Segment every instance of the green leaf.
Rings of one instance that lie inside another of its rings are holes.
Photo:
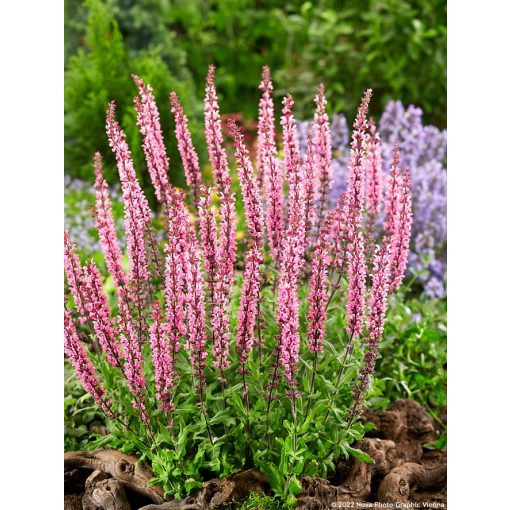
[[[370,464],[374,464],[375,462],[368,454],[358,449],[345,445],[345,448],[350,455],[355,458],[363,462]]]
[[[294,496],[296,496],[301,492],[302,488],[301,482],[298,480],[296,476],[292,476],[289,480],[288,485],[289,493]]]

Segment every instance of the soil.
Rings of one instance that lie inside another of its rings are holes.
[[[302,491],[298,498],[297,510],[319,510],[337,508],[374,508],[370,503],[385,503],[384,508],[446,508],[446,450],[429,450],[423,446],[436,441],[442,431],[417,403],[411,400],[398,400],[386,411],[366,412],[363,418],[376,426],[354,446],[372,456],[375,464],[368,464],[355,459],[338,462],[336,473],[328,480],[305,476],[302,481]],[[269,484],[263,475],[255,469],[245,470],[221,479],[213,479],[205,483],[203,489],[194,496],[181,501],[164,501],[161,488],[146,486],[153,473],[145,463],[136,464],[137,458],[114,450],[103,449],[92,452],[68,452],[64,454],[64,492],[65,510],[203,510],[223,507],[243,500],[252,492],[270,494]]]

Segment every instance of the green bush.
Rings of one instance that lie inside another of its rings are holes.
[[[425,301],[416,299],[405,302],[397,302],[392,309],[392,314],[385,327],[384,339],[380,348],[381,358],[377,361],[376,380],[380,391],[389,402],[401,398],[411,398],[416,400],[437,418],[446,405],[447,357],[446,300],[433,299]]]
[[[105,113],[108,102],[114,99],[118,106],[118,117],[125,126],[135,165],[140,171],[145,168],[132,100],[137,93],[137,88],[130,78],[131,73],[137,74],[153,86],[156,99],[161,106],[163,127],[170,156],[175,162],[173,166],[177,180],[176,184],[181,184],[183,174],[176,146],[168,101],[168,93],[175,89],[190,116],[190,127],[193,133],[199,124],[195,120],[201,113],[194,92],[193,82],[185,67],[184,54],[174,44],[164,51],[155,44],[138,51],[127,48],[117,22],[110,10],[101,0],[86,0],[87,16],[84,43],[68,60],[65,73],[65,172],[72,176],[92,180],[91,163],[94,152],[98,150],[105,156],[107,167],[113,165],[113,158],[107,142],[104,125]],[[145,185],[149,182],[147,172],[140,172]],[[200,150],[200,136],[196,138]],[[69,45],[74,40],[70,37]],[[107,172],[107,177],[114,175]]]

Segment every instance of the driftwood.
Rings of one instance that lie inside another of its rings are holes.
[[[85,451],[67,452],[64,455],[64,477],[66,480],[66,474],[75,470],[101,471],[108,474],[113,478],[123,483],[124,487],[148,499],[154,503],[159,504],[163,503],[163,490],[159,487],[148,487],[148,482],[154,475],[148,466],[144,463],[137,462],[137,458],[133,456],[124,454],[116,450],[104,449],[89,452]],[[79,471],[75,471],[74,479],[78,478]],[[69,475],[67,475],[69,481],[74,478]]]
[[[364,439],[357,443],[356,447],[370,455],[375,464],[367,464],[356,459],[339,463],[335,486],[326,480],[304,476],[302,493],[298,497],[298,510],[319,510],[332,508],[332,503],[374,501],[390,503],[419,502],[446,502],[446,458],[443,452],[424,452],[423,445],[438,439],[438,433],[432,421],[424,411],[416,402],[409,400],[398,400],[387,411],[367,412],[363,418],[377,426]]]
[[[110,477],[110,475],[102,471],[96,470],[88,478],[85,485],[85,492],[82,501],[83,510],[131,510],[124,486],[124,483]]]

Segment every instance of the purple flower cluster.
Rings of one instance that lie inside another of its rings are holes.
[[[94,218],[90,213],[90,206],[94,204],[96,191],[94,187],[87,182],[79,179],[73,179],[66,175],[64,182],[64,227],[69,233],[71,238],[76,242],[79,247],[80,252],[89,255],[101,251],[101,245],[99,240]],[[120,187],[118,183],[109,188],[109,197],[115,209],[120,211],[122,207],[120,204]],[[124,218],[117,218],[114,225],[118,240],[123,249],[125,246],[124,223]]]
[[[431,298],[440,298],[445,296],[446,268],[446,216],[447,206],[446,131],[430,125],[423,125],[421,109],[410,104],[406,109],[401,101],[391,101],[387,105],[377,126],[380,137],[380,146],[383,162],[383,179],[388,177],[395,142],[398,142],[400,149],[400,162],[402,170],[409,167],[411,175],[413,226],[411,235],[408,270],[417,272],[427,295]],[[344,114],[334,114],[331,121],[331,134],[333,187],[330,196],[330,205],[336,204],[340,194],[346,191],[347,183],[349,152],[349,128]],[[299,122],[301,151],[305,153],[308,122]]]

